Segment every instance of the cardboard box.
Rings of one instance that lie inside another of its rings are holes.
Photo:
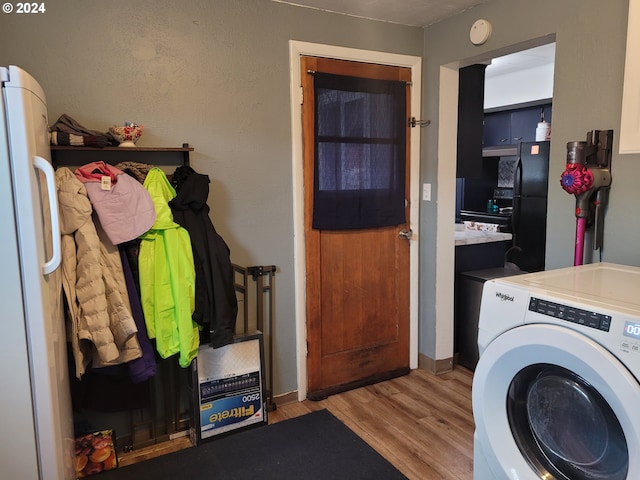
[[[196,442],[245,427],[267,424],[266,392],[265,388],[263,335],[259,333],[237,338],[235,343],[216,349],[206,346],[200,347],[195,367],[197,377],[196,402],[199,411],[196,435]]]

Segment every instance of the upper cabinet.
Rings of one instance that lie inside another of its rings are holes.
[[[543,115],[545,121],[551,123],[552,111],[552,106],[550,102],[545,104],[521,108],[493,112],[484,114],[483,143],[484,147],[515,145],[521,142],[530,142],[535,141],[535,135],[537,126]]]
[[[483,146],[499,146],[511,144],[510,112],[504,111],[484,115],[483,140]]]

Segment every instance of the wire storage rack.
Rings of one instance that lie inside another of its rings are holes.
[[[157,374],[142,387],[143,394],[149,398],[144,407],[110,412],[83,412],[77,420],[91,426],[97,430],[108,428],[114,430],[116,435],[116,445],[119,452],[127,453],[181,437],[192,436],[196,423],[193,390],[194,386],[191,370],[180,367],[174,357],[163,359],[157,358]],[[238,313],[235,335],[240,338],[258,331],[262,334],[264,342],[265,379],[266,391],[265,398],[267,412],[277,409],[273,397],[273,354],[275,341],[274,330],[275,325],[274,302],[275,289],[274,278],[276,270],[275,265],[245,267],[233,263],[234,275],[234,286],[238,303]]]

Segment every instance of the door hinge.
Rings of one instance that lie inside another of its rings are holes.
[[[300,105],[303,105],[304,101],[304,90],[303,86],[300,86],[299,95],[299,99]]]
[[[414,128],[417,126],[424,127],[428,126],[432,123],[431,122],[430,120],[419,120],[414,117],[410,117],[407,123],[409,127]]]

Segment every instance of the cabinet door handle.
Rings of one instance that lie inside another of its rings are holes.
[[[518,141],[522,140],[523,137],[514,137],[514,140]]]

